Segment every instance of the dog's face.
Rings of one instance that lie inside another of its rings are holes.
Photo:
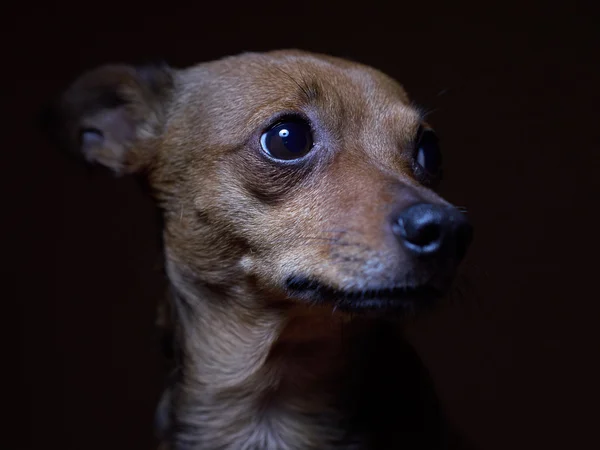
[[[267,298],[305,302],[331,302],[344,309],[404,306],[433,298],[447,287],[469,243],[472,230],[463,215],[433,191],[441,173],[441,154],[434,134],[398,84],[375,69],[333,58],[290,51],[241,55],[178,71],[165,68],[136,69],[124,66],[104,67],[83,76],[64,96],[61,104],[67,140],[90,161],[99,162],[119,172],[144,172],[165,216],[165,248],[168,262],[180,276],[219,291],[238,289],[247,301],[268,292]]]

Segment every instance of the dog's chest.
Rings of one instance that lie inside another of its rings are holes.
[[[178,444],[177,450],[216,449],[249,450],[279,449],[284,450],[356,450],[364,447],[354,445],[343,424],[345,420],[344,412],[333,407],[325,399],[331,399],[330,394],[323,392],[321,396],[315,392],[304,395],[287,392],[261,392],[232,393],[226,398],[204,398],[204,402],[196,403],[194,407],[187,410],[187,418],[193,417],[193,423],[188,422],[190,433],[182,433],[177,438]]]
[[[180,446],[182,450],[203,449],[261,450],[266,449],[297,450],[357,450],[364,447],[357,445],[356,436],[350,436],[345,425],[350,419],[347,404],[340,400],[351,397],[348,387],[348,363],[347,350],[341,346],[342,340],[330,339],[324,341],[312,339],[292,339],[288,337],[273,346],[262,368],[235,388],[201,393],[190,403],[190,391],[183,394],[188,400],[183,408],[181,417],[188,421],[189,434],[184,433],[179,436],[189,444]]]

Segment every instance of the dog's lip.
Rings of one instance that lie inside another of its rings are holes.
[[[287,278],[286,283],[287,290],[292,296],[318,303],[331,303],[341,310],[371,310],[375,309],[394,310],[412,310],[430,306],[438,299],[443,296],[443,291],[429,284],[392,286],[388,287],[371,287],[360,290],[347,290],[334,288],[317,280],[295,276]]]

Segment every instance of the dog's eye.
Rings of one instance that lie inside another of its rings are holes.
[[[306,155],[311,149],[313,145],[312,133],[309,125],[302,121],[288,121],[281,122],[271,128],[262,135],[260,141],[262,149],[273,158],[283,160],[292,160],[300,158]]]
[[[442,155],[438,143],[438,139],[435,133],[431,130],[424,129],[420,131],[415,149],[415,161],[419,169],[428,179],[433,180],[440,178],[442,166]]]

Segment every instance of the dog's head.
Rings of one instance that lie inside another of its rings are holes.
[[[441,155],[434,132],[411,104],[401,85],[374,69],[344,60],[294,51],[245,54],[181,70],[159,67],[106,66],[83,75],[64,95],[59,105],[61,136],[68,145],[87,160],[107,166],[118,173],[144,173],[164,214],[166,261],[179,278],[246,299],[262,297],[288,301],[328,302],[345,309],[404,306],[427,301],[446,290],[471,240],[471,228],[464,215],[433,191],[441,175]]]

